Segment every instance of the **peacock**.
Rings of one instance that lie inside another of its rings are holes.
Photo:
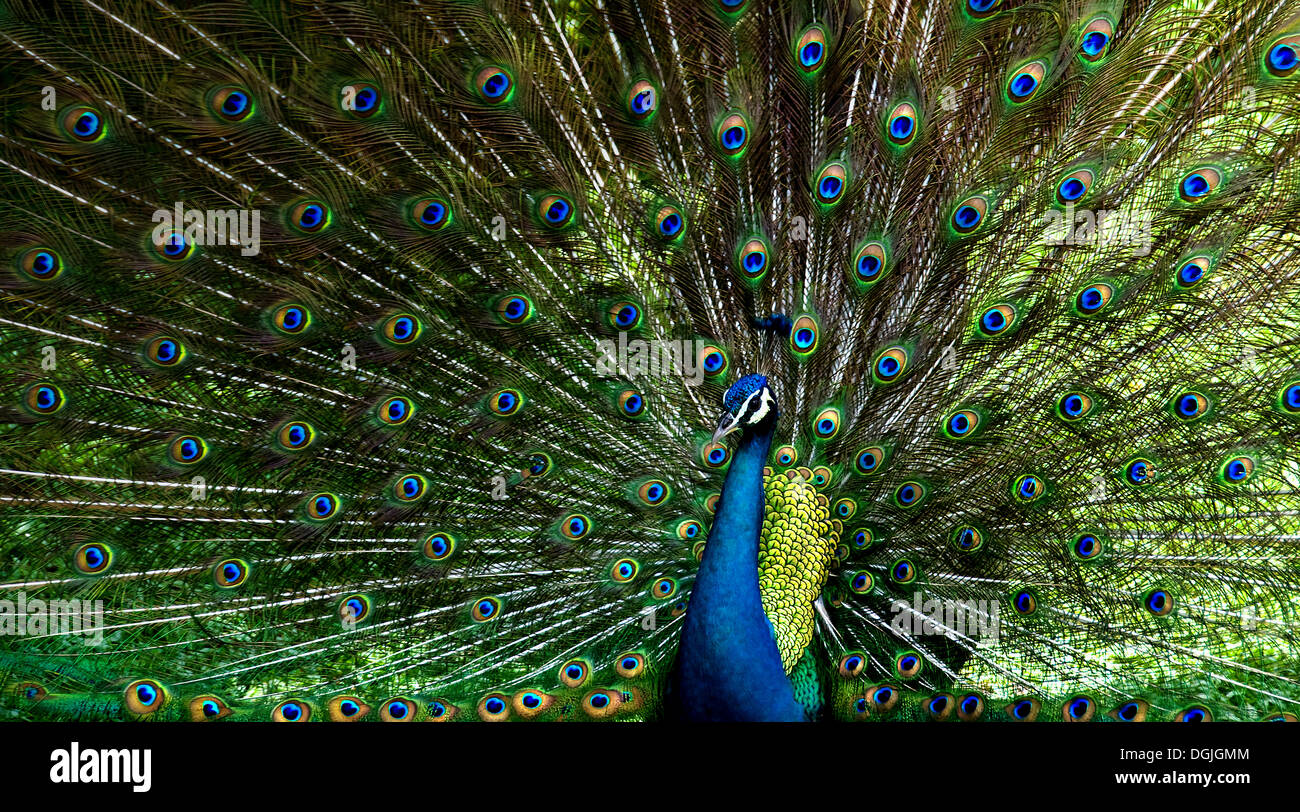
[[[28,720],[283,721],[1295,721],[1300,707],[1300,9],[1296,0],[507,0],[41,3],[4,0],[0,185],[0,716]]]

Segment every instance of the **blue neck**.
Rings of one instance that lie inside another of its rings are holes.
[[[686,613],[686,621],[678,657],[675,704],[681,715],[690,720],[745,721],[804,721],[804,709],[795,701],[792,686],[786,675],[772,631],[762,607],[758,584],[757,554],[764,511],[763,470],[772,440],[770,429],[762,434],[744,434],[729,468]]]

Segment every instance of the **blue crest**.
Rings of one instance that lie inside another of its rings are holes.
[[[751,374],[741,378],[734,384],[730,388],[724,396],[723,402],[726,409],[734,415],[738,415],[738,410],[748,397],[768,384],[765,376],[760,374]]]

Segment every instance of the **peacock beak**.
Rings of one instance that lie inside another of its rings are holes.
[[[740,418],[729,411],[724,411],[720,419],[712,438],[712,442],[716,443],[729,434],[738,431],[742,428]]]

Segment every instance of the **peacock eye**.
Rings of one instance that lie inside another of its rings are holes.
[[[1212,721],[1212,713],[1206,708],[1199,705],[1194,705],[1183,710],[1175,717],[1174,721],[1179,722],[1208,722]]]
[[[319,493],[307,499],[306,507],[307,515],[311,520],[322,521],[335,517],[339,509],[339,498],[330,493]]]
[[[1287,412],[1293,414],[1300,414],[1300,382],[1291,383],[1284,387],[1279,397],[1279,403],[1282,409]]]
[[[1221,474],[1224,480],[1231,484],[1241,484],[1250,479],[1254,472],[1256,465],[1254,460],[1247,456],[1236,456],[1225,462],[1221,470]]]
[[[876,241],[871,241],[865,243],[858,248],[851,261],[851,268],[854,280],[863,286],[873,284],[879,280],[884,270],[887,254],[883,244]]]
[[[890,571],[890,576],[893,581],[901,585],[906,585],[914,582],[917,577],[918,571],[914,563],[908,559],[900,559],[893,564]]]
[[[1084,533],[1075,538],[1070,547],[1071,555],[1079,561],[1089,561],[1099,558],[1103,552],[1104,548],[1102,540],[1098,535],[1091,533]]]
[[[804,315],[795,320],[792,325],[789,339],[792,352],[799,358],[806,358],[816,351],[819,341],[819,326],[816,320],[812,316]]]
[[[771,250],[765,239],[758,237],[753,237],[741,244],[736,255],[736,264],[741,275],[747,280],[754,281],[763,277],[769,266]]]
[[[551,469],[553,464],[549,455],[541,452],[534,452],[529,456],[527,474],[530,476],[539,478],[545,476]]]
[[[828,44],[825,30],[819,26],[809,26],[796,41],[794,49],[797,65],[805,74],[813,74],[822,68],[828,59]]]
[[[665,240],[674,240],[683,235],[685,228],[685,217],[678,207],[671,205],[663,205],[655,215],[655,225],[656,233]]]
[[[889,115],[886,121],[886,134],[889,141],[897,146],[905,146],[911,142],[916,135],[917,127],[917,117],[916,108],[910,103],[904,102],[897,105]]]
[[[974,196],[964,200],[955,207],[951,219],[951,226],[957,234],[962,235],[973,233],[983,221],[988,211],[988,202],[984,197]]]
[[[653,583],[650,589],[650,597],[660,600],[671,598],[676,594],[678,586],[676,581],[671,578],[665,577],[657,580]]]
[[[64,265],[61,256],[56,252],[48,248],[39,247],[28,249],[18,258],[18,266],[21,272],[30,278],[37,281],[49,281],[54,279],[62,273]]]
[[[837,501],[833,508],[832,515],[842,520],[847,520],[851,518],[855,515],[857,508],[857,503],[853,498],[845,497]]]
[[[308,234],[316,234],[325,230],[333,219],[329,208],[322,202],[314,200],[308,200],[297,203],[290,208],[288,217],[290,225],[300,232]]]
[[[1009,304],[1001,304],[987,309],[980,318],[979,329],[983,335],[990,337],[1002,334],[1008,331],[1015,322],[1017,315],[1015,307]]]
[[[726,445],[719,443],[711,443],[705,445],[701,450],[702,461],[706,468],[717,469],[726,465],[730,458],[730,452]]]
[[[1037,611],[1037,597],[1031,590],[1023,589],[1014,593],[1011,597],[1011,604],[1013,609],[1018,615],[1025,616],[1029,616],[1033,614]]]
[[[976,19],[982,19],[996,14],[1001,0],[965,0],[964,6],[967,13],[972,17]]]
[[[279,445],[284,449],[290,451],[298,451],[306,448],[314,442],[315,436],[315,430],[310,424],[300,421],[294,421],[285,424],[277,431],[276,438]]]
[[[835,407],[825,407],[813,418],[813,432],[816,439],[824,441],[834,438],[840,429],[841,417],[839,409]]]
[[[1222,179],[1222,173],[1215,167],[1208,166],[1199,168],[1184,176],[1179,185],[1179,192],[1182,199],[1186,202],[1194,202],[1204,198],[1220,186]]]
[[[852,544],[855,549],[862,550],[869,548],[874,540],[874,532],[868,528],[861,528],[855,532],[852,538]]]
[[[537,213],[544,225],[552,229],[562,229],[572,224],[576,216],[576,210],[571,199],[563,195],[557,194],[548,194],[541,198],[537,207]]]
[[[223,700],[213,695],[204,695],[193,698],[189,703],[190,721],[211,721],[229,716],[233,712]]]
[[[678,537],[687,540],[694,539],[699,536],[703,529],[701,524],[697,521],[688,519],[679,523],[677,527],[677,533]]]
[[[610,571],[611,577],[616,583],[626,583],[632,581],[638,575],[640,564],[633,559],[625,558],[617,561],[613,564]]]
[[[524,718],[531,718],[540,714],[553,704],[554,698],[547,694],[534,690],[526,690],[518,693],[511,699],[514,710]]]
[[[1268,50],[1265,59],[1266,67],[1270,74],[1279,78],[1291,76],[1300,68],[1300,36],[1293,35],[1284,38],[1272,44]]]
[[[393,487],[393,494],[398,501],[407,502],[417,501],[427,493],[428,485],[426,478],[418,474],[408,474],[398,478]]]
[[[417,709],[415,703],[403,697],[396,697],[385,702],[380,708],[380,718],[385,722],[412,722],[416,717]]]
[[[1075,306],[1078,312],[1083,315],[1093,315],[1101,311],[1110,301],[1114,294],[1114,289],[1110,284],[1098,283],[1085,288],[1075,297]]]
[[[414,404],[407,398],[398,396],[390,398],[380,403],[377,412],[382,422],[389,425],[399,425],[408,421],[414,412]]]
[[[1057,405],[1057,415],[1067,421],[1079,420],[1089,415],[1093,408],[1093,399],[1088,395],[1081,392],[1070,392],[1061,397]]]
[[[615,330],[625,331],[637,328],[642,320],[642,312],[640,307],[633,302],[625,301],[619,301],[610,306],[607,311],[608,322]]]
[[[1138,722],[1145,721],[1146,716],[1149,705],[1145,700],[1130,700],[1115,708],[1110,714],[1114,718],[1118,721],[1125,722]]]
[[[1096,714],[1097,706],[1095,701],[1089,697],[1083,696],[1076,696],[1067,701],[1062,708],[1062,720],[1069,722],[1087,722],[1092,720]]]
[[[1204,415],[1209,407],[1209,401],[1207,397],[1199,392],[1189,391],[1176,396],[1172,403],[1175,414],[1180,418],[1187,421],[1194,420]]]
[[[350,721],[356,721],[364,717],[369,713],[370,709],[361,699],[355,696],[346,695],[333,698],[329,702],[327,707],[331,721],[345,722]]]
[[[1096,63],[1105,56],[1114,32],[1113,23],[1108,19],[1101,16],[1090,21],[1082,30],[1079,43],[1079,57],[1087,63]]]
[[[1124,477],[1126,482],[1135,486],[1141,486],[1146,485],[1154,481],[1156,470],[1155,464],[1150,460],[1139,457],[1131,460],[1124,466]]]
[[[1191,258],[1180,267],[1177,276],[1177,287],[1184,289],[1190,289],[1201,283],[1210,268],[1210,258],[1202,256]]]
[[[744,115],[737,113],[733,113],[724,117],[717,127],[716,136],[720,147],[724,155],[733,158],[739,158],[746,150],[749,140],[749,125]]]
[[[499,416],[512,416],[520,409],[524,401],[523,396],[515,389],[505,389],[495,394],[490,398],[489,405],[492,412]]]
[[[1040,61],[1035,61],[1023,66],[1012,75],[1007,84],[1007,94],[1010,100],[1015,103],[1023,103],[1028,101],[1037,93],[1046,74],[1046,64]]]
[[[185,435],[174,438],[169,445],[168,452],[172,461],[182,465],[192,465],[204,459],[209,451],[207,443],[199,437],[190,435]]]
[[[361,623],[370,618],[372,608],[372,604],[369,598],[360,594],[355,594],[347,597],[338,605],[337,614],[341,622],[348,627]]]
[[[508,718],[510,706],[509,697],[499,693],[491,693],[479,701],[477,710],[479,717],[482,721],[489,722],[501,721]]]
[[[832,477],[832,472],[827,466],[818,466],[812,469],[812,483],[818,488],[824,488]]]
[[[60,388],[52,384],[40,383],[29,386],[25,391],[23,401],[26,407],[36,414],[43,415],[53,414],[62,409],[65,403],[65,396]]]
[[[1145,594],[1143,598],[1143,605],[1150,614],[1157,617],[1166,617],[1172,614],[1175,607],[1175,602],[1171,593],[1163,589],[1154,589]]]
[[[894,500],[899,507],[906,508],[911,508],[920,504],[927,494],[927,488],[922,482],[912,480],[902,483],[895,489]]]
[[[162,686],[154,680],[144,679],[130,683],[125,690],[125,702],[128,709],[133,713],[141,715],[150,714],[160,709],[166,702],[168,697]]]
[[[638,489],[637,493],[638,497],[645,505],[656,506],[664,503],[670,495],[670,489],[666,483],[661,480],[651,480],[642,484]]]
[[[496,302],[495,311],[503,322],[513,325],[524,324],[534,316],[534,306],[531,300],[525,296],[517,294],[502,297]]]
[[[945,435],[951,439],[966,439],[975,435],[981,422],[981,418],[978,412],[970,409],[965,409],[953,413],[945,421],[943,426]]]
[[[149,361],[159,366],[168,367],[177,365],[184,359],[186,352],[184,345],[174,338],[163,336],[153,339],[145,345],[145,356]]]
[[[1079,169],[1065,176],[1057,185],[1056,194],[1057,202],[1063,205],[1078,202],[1086,195],[1094,180],[1094,173],[1089,169]]]
[[[235,588],[240,586],[248,579],[249,569],[247,563],[239,559],[228,559],[218,563],[213,569],[213,578],[217,586],[224,588]]]
[[[711,345],[707,345],[698,352],[697,363],[707,376],[718,377],[726,373],[729,366],[729,361],[727,355],[721,348]]]
[[[646,406],[643,395],[634,390],[625,390],[619,394],[618,402],[621,414],[627,417],[640,417],[645,411]]]
[[[854,651],[845,654],[841,658],[838,665],[838,669],[840,676],[847,678],[853,678],[858,676],[864,669],[866,662],[866,656],[861,652]]]
[[[627,108],[632,118],[639,122],[648,121],[656,112],[658,105],[658,100],[656,88],[650,81],[642,79],[636,82],[628,92],[626,99]]]
[[[297,335],[303,333],[311,324],[311,314],[305,307],[295,304],[287,304],[279,307],[272,313],[272,324],[279,332],[290,335]]]
[[[512,75],[503,67],[495,65],[491,65],[481,68],[476,74],[474,84],[482,100],[490,104],[500,104],[509,100],[513,94],[515,85]]]
[[[450,206],[444,199],[437,197],[431,197],[418,200],[411,206],[411,217],[418,226],[429,231],[439,231],[449,225],[452,219],[452,214]]]
[[[819,173],[814,182],[814,187],[817,201],[820,205],[829,207],[839,203],[843,197],[848,187],[849,173],[847,165],[841,162],[833,162],[826,165]]]
[[[956,703],[954,697],[949,694],[939,694],[929,698],[926,702],[926,708],[929,715],[934,719],[940,721],[947,720],[951,714]]]
[[[848,581],[850,590],[856,594],[864,594],[870,591],[874,585],[874,580],[872,575],[866,571],[860,570],[851,574]]]
[[[107,545],[98,543],[87,543],[78,547],[74,553],[73,560],[74,567],[81,573],[95,575],[105,572],[111,564],[113,555],[111,548]]]
[[[898,677],[905,679],[909,679],[915,677],[921,670],[923,665],[923,661],[919,655],[913,651],[909,651],[898,655],[895,659],[895,672]]]
[[[272,713],[272,721],[277,722],[297,723],[310,721],[311,709],[307,703],[297,699],[289,699],[276,706]]]
[[[339,103],[342,110],[349,115],[356,118],[365,119],[373,116],[381,109],[382,101],[382,94],[379,88],[375,84],[365,81],[358,81],[345,86],[341,90]]]
[[[1019,476],[1013,484],[1013,492],[1016,499],[1023,503],[1030,503],[1044,495],[1046,487],[1045,482],[1041,477],[1032,474]]]
[[[188,259],[194,255],[196,248],[186,237],[183,231],[176,229],[170,229],[154,236],[153,246],[156,252],[167,262],[179,262]]]
[[[901,692],[893,686],[883,685],[875,688],[870,692],[869,697],[871,703],[878,712],[886,712],[893,709],[901,697]]]
[[[103,138],[106,133],[105,122],[100,112],[94,108],[86,105],[76,105],[64,112],[60,118],[60,125],[65,135],[75,141],[82,143],[93,143]]]
[[[978,528],[971,526],[960,526],[954,532],[952,538],[953,545],[960,551],[966,553],[972,553],[980,549],[983,543],[983,534]]]
[[[1036,720],[1041,708],[1041,704],[1039,700],[1033,699],[1021,699],[1013,702],[1004,708],[1005,712],[1013,719],[1017,721],[1028,722],[1032,722]]]
[[[455,538],[447,533],[439,531],[431,534],[425,539],[422,545],[422,552],[425,557],[433,561],[443,561],[449,558],[455,550],[456,544]]]
[[[783,467],[787,467],[792,465],[798,460],[798,452],[793,446],[787,445],[777,449],[775,453],[775,460],[777,464]]]
[[[634,652],[629,652],[621,656],[618,660],[615,666],[616,673],[621,677],[625,679],[631,679],[635,678],[641,674],[645,668],[646,662],[645,658],[642,654]]]
[[[591,670],[585,661],[579,660],[570,660],[561,666],[559,673],[559,679],[562,684],[570,688],[581,687]]]
[[[225,86],[218,89],[211,94],[209,102],[209,108],[213,115],[228,123],[236,123],[246,120],[253,114],[255,107],[252,97],[245,88],[234,86]]]
[[[888,348],[880,353],[873,364],[873,374],[877,381],[884,383],[890,383],[898,379],[907,369],[909,361],[908,351],[903,346],[894,346]]]
[[[957,710],[958,718],[964,721],[973,721],[981,716],[985,706],[983,698],[976,694],[968,694],[963,697],[958,704]]]
[[[571,514],[560,521],[560,528],[562,535],[571,540],[579,540],[588,535],[591,530],[591,523],[589,518],[582,514]]]

